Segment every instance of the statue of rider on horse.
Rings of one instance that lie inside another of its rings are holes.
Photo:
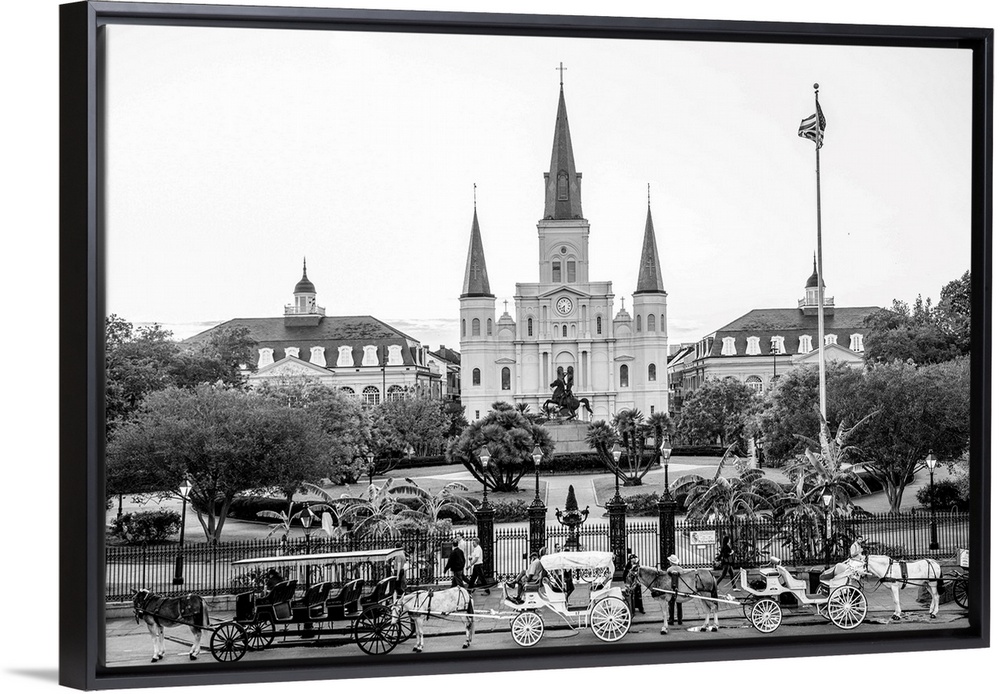
[[[550,419],[553,415],[560,417],[564,417],[569,420],[577,419],[577,411],[581,405],[593,416],[593,411],[587,398],[576,398],[572,391],[573,383],[573,366],[568,367],[565,371],[560,365],[557,370],[557,378],[550,385],[553,390],[552,397],[542,404],[542,409]]]

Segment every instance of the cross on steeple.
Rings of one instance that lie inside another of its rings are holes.
[[[626,310],[625,309],[625,298],[624,295],[621,299],[622,303],[622,311]]]
[[[560,86],[562,89],[563,83],[563,72],[569,69],[564,67],[562,62],[560,62],[559,68],[555,68],[560,72]]]
[[[478,263],[474,262],[471,268],[471,277],[474,279],[479,279],[479,274],[480,268]]]
[[[645,268],[651,272],[655,272],[656,265],[655,260],[650,254],[646,259]]]
[[[508,300],[504,300],[504,312],[507,313]]]

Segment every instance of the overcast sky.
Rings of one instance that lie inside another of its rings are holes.
[[[232,317],[281,316],[307,256],[310,276],[329,315],[370,314],[396,325],[426,344],[458,347],[458,305],[472,216],[474,183],[490,281],[500,313],[516,282],[537,282],[537,222],[543,212],[543,173],[549,166],[561,62],[566,65],[565,90],[577,169],[583,173],[583,211],[591,226],[591,280],[609,280],[630,309],[637,276],[649,187],[668,304],[670,342],[693,341],[754,308],[794,306],[810,273],[816,242],[815,152],[812,142],[796,137],[799,121],[814,112],[812,83],[817,82],[828,125],[821,155],[825,281],[837,305],[889,305],[893,299],[932,295],[970,267],[971,55],[949,50],[247,30],[112,26],[108,38],[107,309],[135,322],[161,321],[183,336]]]

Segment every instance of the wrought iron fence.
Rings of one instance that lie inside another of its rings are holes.
[[[673,549],[683,566],[711,566],[724,536],[731,536],[735,551],[734,566],[754,567],[773,557],[788,565],[811,565],[844,558],[853,539],[864,538],[871,552],[909,559],[928,557],[949,559],[969,543],[969,513],[937,513],[933,521],[939,549],[930,550],[932,517],[928,511],[897,515],[876,515],[853,519],[834,519],[828,535],[825,523],[806,520],[795,522],[767,518],[723,523],[677,522]],[[127,600],[140,587],[167,595],[192,591],[206,595],[229,594],[247,589],[253,578],[232,565],[234,561],[280,555],[384,549],[402,546],[411,558],[410,582],[415,583],[438,583],[450,580],[444,571],[444,556],[453,539],[477,535],[475,528],[464,528],[451,533],[406,532],[377,538],[311,538],[285,542],[277,539],[212,544],[204,543],[186,544],[183,553],[183,584],[173,585],[178,549],[177,545],[109,546],[106,552],[106,600]],[[528,526],[498,527],[494,532],[494,576],[499,580],[511,580],[526,567],[529,542]],[[661,565],[659,525],[655,518],[625,523],[626,551],[631,550],[644,564]],[[610,534],[606,522],[581,525],[577,533],[583,550],[610,551]],[[551,552],[565,543],[569,533],[563,525],[546,526],[546,550]],[[356,567],[357,576],[373,581],[387,574],[389,567],[364,565]]]

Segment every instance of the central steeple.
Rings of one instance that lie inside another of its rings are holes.
[[[562,80],[560,80],[560,89],[550,167],[549,172],[544,174],[545,182],[545,203],[543,219],[560,220],[582,219],[581,186],[582,174],[576,171]]]

